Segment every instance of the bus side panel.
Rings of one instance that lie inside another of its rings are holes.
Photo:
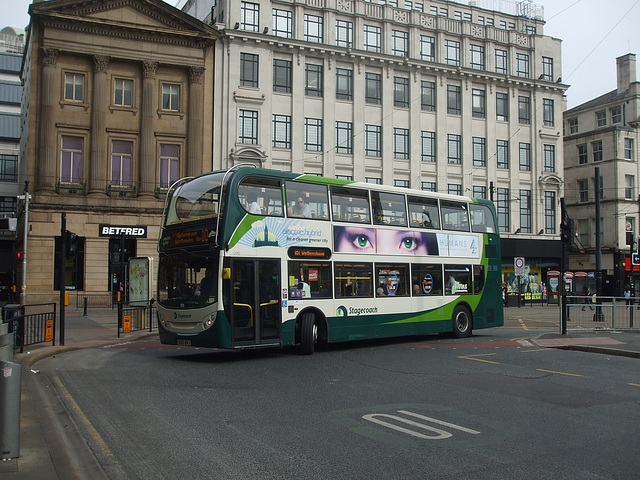
[[[295,344],[295,317],[287,320],[283,321],[281,333],[282,346],[290,346]],[[284,309],[283,312],[284,315]]]
[[[177,345],[179,340],[187,340],[191,342],[191,346],[214,348],[221,348],[228,349],[232,348],[231,337],[231,328],[224,312],[220,311],[216,315],[216,320],[213,326],[207,330],[196,335],[182,335],[169,332],[159,322],[159,330],[160,340],[162,344]]]

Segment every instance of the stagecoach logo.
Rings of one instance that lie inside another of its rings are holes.
[[[185,319],[190,318],[193,316],[190,314],[181,314],[176,312],[173,313],[174,320],[181,319]]]
[[[341,306],[337,308],[336,315],[338,317],[346,317],[349,315],[353,315],[358,316],[364,314],[372,314],[378,312],[378,307],[368,307],[364,308],[354,307],[349,307],[348,312],[345,306]]]

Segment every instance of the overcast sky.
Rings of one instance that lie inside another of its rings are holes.
[[[571,85],[567,92],[568,108],[576,106],[610,91],[616,89],[616,58],[627,53],[634,53],[638,55],[638,64],[640,64],[640,0],[534,0],[533,4],[544,5],[545,34],[562,40],[562,71],[561,75],[563,83]],[[23,28],[29,23],[28,7],[32,0],[0,0],[3,5],[3,18],[0,26],[10,26]],[[173,6],[185,4],[185,0],[165,0]]]

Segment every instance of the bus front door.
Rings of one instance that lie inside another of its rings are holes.
[[[279,298],[280,286],[280,260],[237,260],[233,259],[232,264],[232,274],[233,302],[231,319],[233,334],[233,341],[235,346],[250,345],[279,344],[281,321],[281,306]]]

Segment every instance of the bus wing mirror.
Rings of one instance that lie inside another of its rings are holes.
[[[223,268],[222,276],[223,280],[229,280],[231,277],[231,269],[229,268]]]

